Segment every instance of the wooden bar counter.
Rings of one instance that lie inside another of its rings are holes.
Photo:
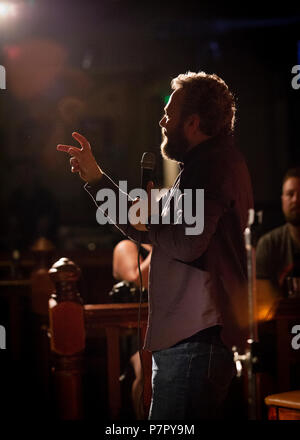
[[[84,306],[85,316],[85,326],[87,337],[97,337],[102,330],[105,329],[107,344],[108,396],[111,419],[116,419],[120,412],[121,407],[120,376],[120,348],[119,344],[120,330],[123,328],[138,328],[138,317],[139,303],[115,303],[113,304],[102,304],[90,305],[88,304]],[[150,406],[151,394],[151,352],[142,350],[142,357],[145,381],[144,388],[144,398],[145,416],[146,418]],[[148,312],[148,303],[141,303],[140,316],[141,339],[143,342],[146,331]]]

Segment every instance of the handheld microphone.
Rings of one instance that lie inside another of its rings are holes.
[[[153,171],[155,167],[156,158],[154,153],[146,152],[144,152],[142,156],[141,163],[141,188],[147,191],[147,185],[149,181],[153,181],[154,176],[153,175]]]

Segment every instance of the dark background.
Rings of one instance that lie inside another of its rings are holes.
[[[281,179],[288,167],[299,163],[298,115],[300,91],[292,88],[292,67],[298,63],[298,49],[300,14],[294,5],[277,5],[263,2],[237,6],[229,3],[203,2],[160,2],[119,0],[79,1],[30,0],[18,2],[19,8],[17,16],[0,20],[0,63],[6,67],[8,89],[0,91],[0,140],[1,207],[5,208],[1,217],[1,244],[5,250],[28,248],[38,235],[46,235],[61,249],[89,248],[94,249],[111,248],[122,237],[111,226],[97,227],[94,205],[83,189],[81,180],[69,172],[69,156],[56,152],[56,143],[72,143],[71,134],[75,129],[86,135],[101,166],[115,179],[128,179],[130,189],[139,184],[139,163],[143,151],[155,151],[158,158],[157,174],[159,182],[163,182],[162,161],[159,157],[160,131],[158,124],[166,98],[170,94],[169,81],[180,72],[202,70],[219,75],[227,82],[237,99],[236,141],[247,160],[252,178],[257,209],[264,209],[264,231],[282,223],[280,204]]]
[[[129,190],[139,185],[141,156],[144,151],[156,152],[157,158],[157,178],[160,185],[164,180],[162,160],[159,153],[160,137],[159,121],[170,90],[170,80],[181,72],[202,70],[222,76],[237,98],[236,143],[246,157],[253,183],[256,210],[264,210],[262,233],[283,222],[280,204],[281,180],[288,167],[300,164],[299,127],[300,91],[292,88],[292,67],[300,63],[300,12],[294,4],[263,2],[239,3],[203,1],[194,2],[107,0],[95,1],[25,0],[15,2],[18,7],[16,17],[0,17],[0,64],[6,67],[7,90],[0,90],[0,250],[1,278],[6,279],[1,288],[0,323],[7,328],[7,350],[0,350],[5,370],[1,374],[5,395],[11,399],[11,413],[33,415],[39,413],[52,414],[40,394],[40,385],[35,377],[42,372],[34,363],[33,357],[39,352],[35,339],[41,335],[39,316],[32,317],[30,288],[8,284],[17,277],[28,279],[35,263],[33,256],[25,254],[40,235],[49,238],[57,248],[51,264],[62,256],[68,256],[80,266],[83,275],[78,288],[85,303],[106,302],[113,282],[111,268],[113,246],[124,237],[110,225],[100,227],[97,223],[93,202],[83,189],[83,182],[70,172],[68,155],[55,151],[58,143],[74,143],[70,133],[77,130],[89,139],[99,164],[116,180],[127,179]],[[107,411],[105,337],[87,343],[87,413],[90,418]],[[16,298],[21,298],[15,302],[23,313],[9,321],[9,303]],[[13,250],[20,250],[21,262],[11,263]],[[123,409],[130,408],[128,377],[126,399]],[[18,344],[14,347],[11,336],[12,329],[16,332]],[[16,275],[20,266],[23,272]]]

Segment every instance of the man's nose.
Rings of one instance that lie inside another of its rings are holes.
[[[165,127],[165,119],[166,119],[164,115],[161,120],[159,122],[160,127],[163,128]]]

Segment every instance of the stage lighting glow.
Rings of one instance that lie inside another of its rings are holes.
[[[2,19],[16,16],[17,12],[17,8],[16,4],[8,2],[0,2],[0,19]]]
[[[163,97],[164,104],[167,105],[169,101],[170,97],[170,95],[167,95]]]

